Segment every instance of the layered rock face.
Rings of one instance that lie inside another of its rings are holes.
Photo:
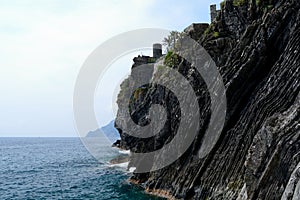
[[[221,11],[215,21],[205,31],[198,34],[193,28],[186,29],[187,33],[207,50],[217,65],[226,88],[227,108],[225,125],[217,143],[209,154],[201,159],[196,158],[202,142],[202,137],[206,130],[210,119],[210,97],[206,86],[200,75],[195,73],[192,66],[186,61],[178,56],[169,54],[160,61],[179,71],[191,84],[198,98],[198,102],[201,112],[201,125],[195,140],[188,150],[179,159],[169,166],[157,171],[146,173],[135,173],[131,179],[135,182],[142,185],[147,191],[180,199],[300,199],[300,92],[300,0],[226,0],[222,6]],[[159,85],[148,85],[136,90],[130,101],[131,118],[140,125],[148,123],[146,116],[152,104],[159,104],[167,108],[167,120],[162,130],[157,135],[147,139],[141,139],[133,137],[124,132],[120,124],[126,123],[127,119],[121,118],[122,114],[118,113],[115,125],[121,136],[120,147],[136,152],[148,152],[161,148],[172,140],[180,122],[180,106],[175,94]],[[119,106],[125,106],[121,103],[129,83],[126,79],[121,86],[121,91],[118,97]]]

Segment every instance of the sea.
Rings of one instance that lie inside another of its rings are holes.
[[[21,200],[72,199],[77,200],[84,199],[117,200],[135,200],[154,199],[159,200],[160,198],[146,194],[141,188],[131,184],[127,181],[131,173],[126,170],[126,165],[112,165],[108,162],[115,157],[123,153],[119,149],[113,148],[105,142],[99,146],[101,154],[96,160],[85,147],[79,138],[0,138],[0,200],[23,199]]]

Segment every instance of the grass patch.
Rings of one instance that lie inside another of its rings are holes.
[[[178,66],[180,62],[180,59],[178,55],[173,53],[173,51],[169,51],[166,56],[164,61],[164,65],[171,67]]]
[[[218,33],[220,32],[214,32],[213,35],[214,38],[218,38],[220,34]]]
[[[140,88],[136,89],[133,95],[134,100],[136,100],[141,96],[143,96],[146,92],[147,90],[144,88]]]
[[[246,0],[233,0],[233,5],[237,7],[242,6],[246,3]]]
[[[149,58],[148,59],[148,63],[155,63],[156,62],[156,58],[151,57]]]

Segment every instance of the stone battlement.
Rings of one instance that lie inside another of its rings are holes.
[[[145,64],[155,63],[157,59],[158,59],[163,56],[162,51],[162,45],[158,43],[154,44],[153,45],[153,54],[152,58],[151,56],[142,56],[144,55],[136,57],[133,59],[134,63],[132,67],[134,68],[135,67]]]

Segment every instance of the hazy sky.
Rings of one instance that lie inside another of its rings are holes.
[[[73,120],[72,100],[75,81],[81,66],[90,53],[103,42],[110,38],[123,32],[141,28],[162,28],[170,30],[182,30],[193,22],[209,22],[209,5],[220,0],[193,0],[189,1],[175,0],[21,0],[0,0],[0,90],[1,94],[0,115],[0,136],[37,136],[41,137],[48,136],[77,136]],[[111,107],[112,101],[111,94],[104,96],[102,92],[98,92],[97,98],[103,99],[102,105],[96,105],[100,125],[107,123],[112,119],[113,114]],[[123,59],[114,64],[124,68],[116,73],[120,77],[124,77],[130,68],[131,60]],[[116,91],[117,81],[112,88],[112,93]],[[140,54],[138,52],[129,56]]]

